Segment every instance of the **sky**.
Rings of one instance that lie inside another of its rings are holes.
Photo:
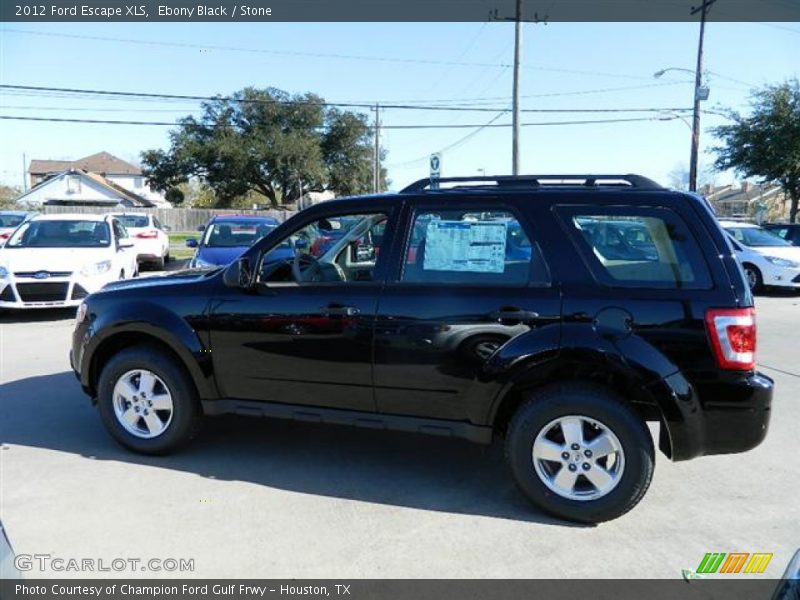
[[[294,93],[312,92],[334,102],[394,103],[477,106],[495,111],[471,112],[382,109],[382,125],[476,125],[457,129],[382,129],[381,144],[388,152],[385,163],[393,190],[428,175],[430,153],[442,153],[442,176],[511,173],[511,127],[478,128],[482,123],[509,124],[512,86],[513,23],[6,23],[0,25],[0,84],[187,95],[227,95],[246,86],[275,87]],[[524,26],[521,89],[523,110],[692,109],[693,74],[672,70],[655,79],[653,73],[666,68],[694,70],[699,29],[698,23],[529,23]],[[523,112],[521,123],[639,119],[627,122],[524,126],[521,135],[521,173],[640,173],[666,185],[674,168],[688,165],[691,137],[689,112],[643,112]],[[713,111],[725,107],[747,112],[750,89],[799,77],[800,23],[709,23],[706,28],[704,66],[711,95],[702,108]],[[0,184],[22,185],[25,159],[75,159],[104,150],[135,163],[143,150],[169,147],[169,127],[157,126],[61,123],[0,120]],[[0,115],[170,122],[199,110],[198,102],[108,98],[1,91]],[[713,138],[707,129],[725,122],[721,116],[703,114],[700,169],[711,172]],[[730,183],[732,173],[714,174],[715,183]]]

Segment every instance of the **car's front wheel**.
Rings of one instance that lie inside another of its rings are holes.
[[[196,390],[184,368],[173,357],[157,348],[141,345],[125,349],[111,359],[103,369],[98,382],[98,407],[102,421],[112,436],[123,446],[133,451],[144,454],[164,454],[174,451],[192,439],[199,430],[202,415]]]
[[[654,451],[652,439],[644,422],[623,400],[605,388],[581,384],[558,384],[538,390],[517,410],[508,429],[506,441],[506,457],[518,487],[540,508],[559,517],[574,521],[592,523],[613,519],[631,510],[641,499],[648,489],[654,469]]]

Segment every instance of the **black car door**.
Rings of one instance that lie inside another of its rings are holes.
[[[498,386],[484,371],[488,359],[502,346],[537,329],[545,343],[557,352],[560,322],[560,296],[557,288],[550,285],[549,276],[530,224],[514,206],[492,202],[480,204],[461,202],[451,195],[437,204],[423,198],[410,200],[404,211],[405,235],[395,268],[380,299],[375,328],[375,389],[378,412],[479,422]]]
[[[390,203],[379,209],[373,206],[348,204],[336,212],[311,210],[305,220],[294,220],[264,239],[265,251],[260,259],[258,280],[252,290],[227,289],[212,307],[211,332],[212,358],[222,395],[231,398],[374,411],[372,368],[373,324],[382,281],[386,253],[381,254],[381,245],[373,242],[373,231],[378,227],[382,233],[381,244],[390,243],[393,226]]]

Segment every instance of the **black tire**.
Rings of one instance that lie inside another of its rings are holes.
[[[747,282],[753,294],[763,291],[763,278],[759,269],[750,263],[745,263],[743,266]]]
[[[112,437],[125,448],[141,454],[160,455],[171,453],[188,443],[199,432],[202,420],[202,413],[196,388],[184,367],[177,362],[171,355],[157,348],[146,345],[137,345],[123,350],[110,359],[103,369],[98,382],[98,407],[101,419]],[[146,439],[138,437],[125,429],[116,416],[112,397],[114,388],[118,380],[126,373],[137,369],[145,369],[157,375],[164,383],[172,397],[172,417],[164,431],[156,437]]]
[[[164,256],[160,258],[155,260],[152,264],[152,268],[155,270],[160,270],[158,271],[164,270],[165,266],[165,261]]]
[[[164,259],[163,259],[165,264],[170,262],[171,261],[171,257],[169,251],[168,251],[164,257]]]
[[[595,523],[614,519],[630,511],[644,496],[651,482],[655,463],[652,437],[644,422],[635,411],[614,393],[602,387],[589,384],[566,383],[551,385],[534,391],[529,400],[522,403],[512,418],[506,437],[506,459],[517,485],[534,504],[548,513],[567,520],[585,523]],[[569,415],[581,415],[602,423],[616,435],[624,453],[624,464],[618,483],[606,494],[595,499],[575,500],[557,493],[545,484],[536,471],[532,454],[533,444],[539,432],[554,420]]]

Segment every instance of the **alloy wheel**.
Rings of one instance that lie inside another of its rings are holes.
[[[609,494],[619,483],[624,472],[625,464],[624,450],[618,438],[608,426],[596,419],[579,415],[567,415],[553,420],[540,430],[532,445],[532,460],[536,474],[549,489],[562,497],[570,500],[585,501],[595,500]]]
[[[171,392],[161,378],[151,371],[144,369],[136,369],[124,373],[117,381],[113,390],[112,402],[115,415],[120,425],[129,433],[139,438],[150,439],[161,435],[169,426],[172,420],[174,408]]]

